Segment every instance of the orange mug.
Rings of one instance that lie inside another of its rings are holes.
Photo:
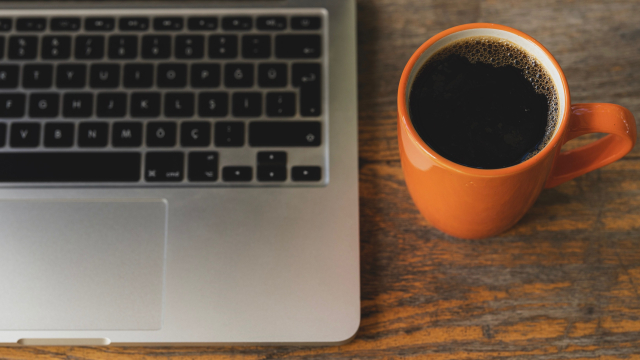
[[[413,200],[424,217],[437,228],[446,233],[461,238],[483,238],[498,234],[513,226],[532,206],[543,188],[550,188],[618,160],[632,149],[636,141],[636,126],[634,116],[625,108],[617,105],[597,103],[571,105],[568,85],[562,70],[549,51],[533,38],[524,33],[509,27],[486,23],[477,23],[458,26],[441,32],[422,44],[412,56],[403,71],[398,90],[398,136],[401,161],[406,183]],[[431,149],[420,137],[412,124],[408,109],[408,96],[413,80],[424,63],[438,50],[456,40],[480,36],[490,36],[504,39],[518,45],[537,58],[551,75],[559,95],[559,121],[550,142],[536,155],[514,166],[491,170],[466,167],[448,160]],[[573,138],[590,133],[607,133],[610,134],[594,142],[571,151],[561,152],[561,146]]]

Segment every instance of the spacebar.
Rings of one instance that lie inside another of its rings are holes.
[[[132,152],[101,152],[60,152],[56,153],[52,152],[32,153],[0,153],[0,182],[138,182],[141,174],[141,154]]]

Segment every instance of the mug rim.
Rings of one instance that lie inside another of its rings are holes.
[[[556,60],[546,48],[532,37],[518,30],[502,25],[490,23],[471,23],[453,27],[436,34],[421,45],[413,54],[405,66],[400,81],[397,101],[400,121],[408,133],[410,140],[441,166],[459,172],[479,176],[503,176],[524,171],[534,166],[540,161],[554,151],[566,129],[571,109],[569,90],[565,75]],[[461,165],[447,159],[428,146],[419,135],[415,129],[408,112],[406,98],[407,87],[411,72],[422,54],[430,47],[442,38],[461,31],[473,29],[484,29],[482,28],[500,30],[512,33],[531,42],[542,50],[559,74],[564,93],[564,110],[555,133],[547,145],[534,156],[518,164],[504,168],[492,169],[479,169]]]

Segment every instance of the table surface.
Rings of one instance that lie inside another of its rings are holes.
[[[536,204],[514,228],[497,237],[477,241],[459,240],[437,231],[419,215],[408,194],[400,166],[396,134],[396,89],[403,67],[416,48],[433,35],[455,25],[476,22],[491,22],[512,26],[533,36],[552,52],[567,75],[573,102],[613,102],[627,107],[640,118],[640,0],[615,1],[505,0],[360,0],[358,6],[359,124],[362,322],[359,332],[350,344],[334,347],[197,347],[193,348],[103,347],[1,348],[0,359],[32,358],[118,359],[149,358],[200,359],[209,357],[259,359],[353,358],[506,359],[630,359],[640,352],[640,145],[622,160],[542,193]],[[597,135],[578,138],[565,146],[569,148],[592,141]]]

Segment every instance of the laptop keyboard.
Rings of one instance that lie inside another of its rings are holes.
[[[0,19],[0,182],[6,186],[50,183],[77,185],[156,186],[225,186],[237,184],[248,186],[318,186],[326,183],[328,160],[326,73],[327,64],[326,19],[322,10],[143,9],[95,10],[6,10]]]

